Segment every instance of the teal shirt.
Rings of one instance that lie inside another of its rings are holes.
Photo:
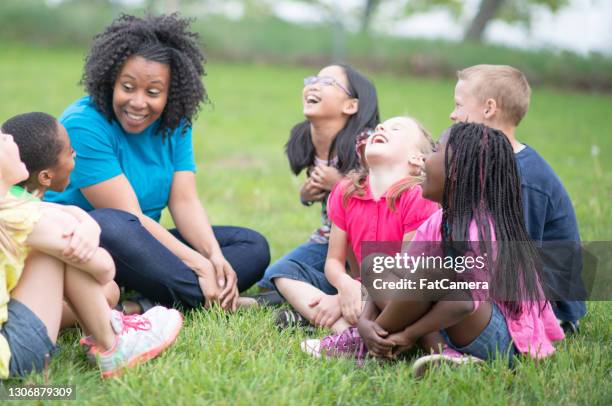
[[[190,127],[181,135],[182,127],[178,128],[164,140],[161,134],[154,132],[159,123],[155,122],[141,133],[137,134],[126,133],[116,120],[108,121],[90,102],[90,97],[83,97],[68,107],[60,117],[60,121],[66,128],[76,154],[75,167],[71,175],[69,185],[63,193],[48,191],[43,199],[53,202],[78,206],[87,211],[94,209],[81,192],[81,189],[100,183],[122,174],[127,178],[137,196],[142,212],[158,222],[162,211],[168,204],[174,172],[187,171],[195,172],[196,168],[192,143],[192,132]]]

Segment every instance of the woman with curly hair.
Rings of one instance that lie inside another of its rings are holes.
[[[211,225],[197,194],[192,139],[192,121],[201,103],[207,101],[207,94],[202,82],[204,58],[197,44],[198,35],[189,31],[189,21],[174,14],[141,18],[122,14],[95,38],[86,60],[82,82],[88,94],[68,107],[59,119],[67,130],[77,155],[75,167],[68,187],[63,193],[46,193],[45,199],[59,203],[76,205],[91,212],[102,228],[101,243],[112,255],[117,266],[116,282],[145,296],[139,302],[140,308],[125,309],[128,313],[145,311],[151,301],[168,305],[179,304],[188,308],[217,303],[224,309],[233,310],[241,303],[238,292],[247,289],[260,279],[269,262],[269,247],[264,237],[251,229]],[[167,230],[158,223],[164,207],[169,209],[177,229]]]

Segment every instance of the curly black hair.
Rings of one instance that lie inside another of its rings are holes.
[[[137,55],[148,60],[168,65],[171,72],[171,77],[167,103],[160,119],[160,124],[157,130],[164,136],[168,135],[179,126],[183,125],[183,133],[190,126],[202,102],[208,102],[208,96],[200,78],[206,74],[204,68],[205,58],[197,43],[199,38],[198,34],[188,31],[191,19],[182,19],[175,13],[168,15],[140,17],[122,14],[118,17],[101,33],[95,36],[90,52],[86,58],[83,76],[81,81],[96,108],[110,121],[115,117],[112,105],[114,85],[118,74],[128,58]]]

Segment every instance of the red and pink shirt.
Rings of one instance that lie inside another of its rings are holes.
[[[527,304],[520,315],[515,318],[510,317],[503,304],[496,302],[505,318],[509,332],[517,349],[522,353],[526,353],[535,358],[543,358],[555,352],[552,342],[564,339],[564,334],[554,314],[549,302],[538,302],[534,301]],[[442,240],[441,227],[443,212],[441,208],[419,227],[411,242],[437,242]],[[470,226],[470,241],[479,241],[477,225],[473,220]],[[474,304],[474,312],[478,309],[480,303],[478,299],[479,295],[477,291],[472,293]],[[495,241],[494,231],[490,240]],[[543,304],[543,310],[539,311]]]
[[[355,193],[348,200],[345,208],[343,201],[344,193],[351,180],[344,180],[335,187],[329,196],[327,208],[329,218],[337,227],[346,232],[350,244],[360,265],[362,260],[361,243],[366,241],[371,242],[392,241],[397,242],[403,240],[404,235],[415,230],[439,208],[438,204],[422,197],[420,185],[414,186],[403,192],[397,200],[393,212],[387,205],[387,191],[376,201],[372,195],[369,185],[370,180],[366,179],[363,197]]]

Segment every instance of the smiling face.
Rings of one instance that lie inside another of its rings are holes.
[[[29,174],[24,163],[21,161],[18,146],[14,141],[12,135],[4,133],[0,131],[0,180],[4,187],[9,187],[27,179]]]
[[[59,156],[57,164],[52,168],[49,169],[50,179],[49,189],[59,192],[63,192],[68,185],[71,173],[75,165],[75,152],[72,147],[68,134],[64,126],[58,122],[58,129],[57,135],[63,146]]]
[[[368,166],[385,165],[400,165],[405,164],[407,171],[411,162],[421,156],[424,145],[427,141],[419,125],[413,120],[407,117],[394,117],[378,125],[372,134],[368,138],[365,148],[365,158]]]
[[[349,96],[343,89],[348,89],[350,88],[346,74],[343,68],[335,65],[331,65],[322,69],[316,76],[323,79],[304,86],[302,95],[303,109],[304,116],[310,120],[318,118],[331,118],[345,116],[349,116],[357,112],[358,100]]]
[[[455,108],[450,114],[450,118],[454,123],[461,122],[467,122],[486,123],[488,117],[485,117],[486,103],[480,101],[474,94],[474,83],[464,80],[459,80],[456,85],[454,94]]]
[[[126,132],[134,134],[142,132],[160,117],[163,112],[167,102],[170,82],[170,69],[168,65],[148,60],[139,56],[133,56],[128,58],[118,75],[113,89],[113,110],[118,121]]]
[[[433,152],[426,157],[424,165],[425,178],[422,184],[422,196],[427,199],[442,204],[445,184],[445,151],[447,142],[450,135],[450,129],[446,129],[440,137]]]

